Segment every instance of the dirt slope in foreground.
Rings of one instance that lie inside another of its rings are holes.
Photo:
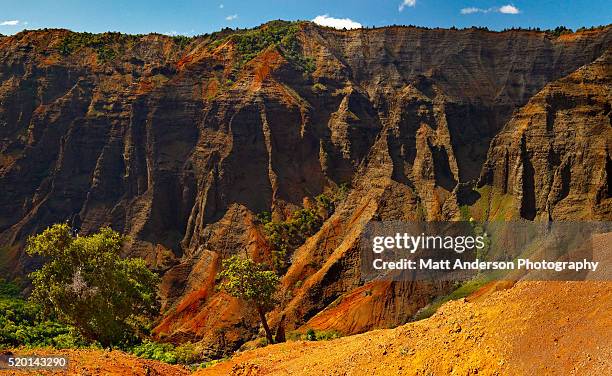
[[[96,376],[100,375],[109,376],[122,376],[126,375],[143,376],[171,375],[176,376],[187,375],[191,372],[180,366],[175,366],[161,362],[143,359],[118,351],[82,350],[34,350],[12,351],[17,355],[23,355],[34,354],[43,356],[50,355],[67,356],[69,360],[68,372],[60,371],[27,371],[17,372],[0,370],[0,376],[11,375],[65,375]]]
[[[612,282],[522,282],[507,290],[495,291],[498,286],[490,285],[468,299],[447,303],[431,318],[394,329],[380,330],[330,341],[312,342],[289,342],[238,354],[231,360],[197,372],[196,376],[219,375],[420,375],[612,375]],[[41,355],[66,355],[70,357],[69,372],[55,374],[84,375],[188,375],[188,371],[181,367],[143,359],[117,351],[81,350],[29,350],[14,352],[20,355],[35,353]],[[15,373],[0,370],[0,375],[54,374],[50,372],[35,373],[31,372]]]
[[[289,342],[239,354],[229,361],[201,371],[197,375],[327,375],[437,375],[456,374],[460,375],[555,374],[597,375],[612,374],[612,282],[520,282],[510,289],[495,292],[487,296],[451,302],[443,306],[432,318],[389,330],[381,330],[324,342]]]

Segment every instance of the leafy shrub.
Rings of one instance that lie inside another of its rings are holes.
[[[339,204],[346,198],[349,188],[348,184],[342,184],[327,194],[323,193],[315,197],[316,208],[303,208],[294,212],[290,218],[284,221],[272,221],[270,215],[266,212],[262,213],[258,216],[264,225],[264,231],[268,241],[273,248],[273,265],[276,271],[280,274],[284,273],[287,269],[290,258],[294,251],[319,230],[325,220],[331,216]]]
[[[193,39],[193,38],[182,35],[177,35],[171,37],[174,43],[181,49],[183,49],[189,45]]]
[[[68,56],[82,48],[92,48],[97,54],[98,60],[108,62],[116,58],[121,50],[127,45],[133,44],[144,35],[139,34],[133,35],[116,32],[109,32],[97,34],[86,32],[71,32],[62,39],[57,48],[61,55]],[[173,42],[179,49],[183,49],[190,44],[194,38],[180,35],[170,37]]]
[[[185,364],[192,364],[203,360],[203,351],[195,344],[189,342],[175,347],[175,352],[176,358],[178,363]]]
[[[161,361],[172,364],[177,364],[178,359],[175,348],[172,344],[168,343],[159,343],[147,340],[142,342],[142,343],[131,348],[129,351],[135,355],[143,358]]]
[[[608,26],[606,25],[600,25],[596,26],[586,27],[581,27],[577,29],[576,28],[576,32],[593,31],[598,30],[602,30],[606,28]]]
[[[299,340],[315,341],[319,341],[330,340],[342,337],[342,333],[332,330],[327,330],[319,331],[309,328],[305,333],[293,332],[289,335],[289,339],[294,341]]]
[[[15,298],[19,297],[20,292],[20,288],[14,283],[8,282],[1,278],[0,279],[0,297],[9,298]]]
[[[109,228],[103,228],[97,233],[87,236],[75,236],[67,224],[58,224],[46,229],[42,234],[28,238],[26,252],[31,255],[41,256],[47,261],[42,268],[30,274],[32,280],[33,290],[29,300],[42,306],[42,313],[74,327],[87,339],[100,342],[104,347],[122,345],[135,340],[145,331],[150,318],[155,316],[158,310],[157,293],[158,277],[148,269],[142,259],[121,259],[120,253],[125,238]]]
[[[338,205],[345,200],[348,194],[350,188],[348,184],[342,182],[342,184],[326,193],[321,194],[315,197],[317,204],[320,209],[324,209],[327,213],[327,217],[332,215]]]
[[[315,337],[317,341],[328,340],[339,338],[342,336],[339,332],[331,330],[326,330],[328,331],[316,331],[315,333]]]
[[[40,305],[25,301],[19,294],[19,289],[16,285],[0,280],[0,347],[16,347],[20,346],[35,347],[52,346],[56,348],[72,348],[89,346],[73,327],[59,323],[53,320],[47,320],[42,317]]]
[[[318,208],[319,208],[324,211],[324,216],[328,216],[335,211],[335,203],[333,199],[329,196],[325,194],[321,194],[317,196],[316,195],[315,200]]]
[[[273,260],[274,268],[280,273],[284,273],[288,265],[289,259],[295,250],[305,242],[307,238],[315,234],[322,225],[323,220],[314,209],[299,209],[292,214],[291,218],[285,221],[277,222],[269,222],[263,226],[268,240],[274,249],[273,254]]]
[[[109,61],[115,58],[117,53],[113,45],[117,43],[123,43],[141,37],[137,35],[130,35],[114,32],[109,32],[100,34],[96,34],[85,32],[69,32],[62,40],[57,48],[61,55],[67,56],[82,48],[91,48],[96,51],[98,59],[102,61]]]
[[[267,211],[266,211],[259,213],[257,216],[257,221],[260,223],[265,225],[266,224],[272,221],[271,213]]]
[[[310,341],[314,341],[316,340],[316,336],[315,331],[311,328],[307,331],[306,335],[306,339]]]
[[[202,363],[199,367],[199,369],[203,369],[211,367],[221,362],[228,360],[230,358],[225,357],[224,358],[212,360]]]
[[[171,364],[179,364],[190,365],[206,360],[201,349],[197,345],[190,342],[176,346],[170,343],[161,343],[147,339],[139,344],[124,349],[128,352],[142,358],[160,361]]]
[[[544,31],[548,34],[554,37],[558,37],[565,34],[570,34],[573,32],[572,29],[570,29],[564,26],[559,26],[554,29],[551,30],[551,29]]]
[[[326,86],[322,84],[317,82],[318,83],[313,84],[312,88],[313,92],[317,93],[318,94],[326,91],[327,89],[327,87]]]

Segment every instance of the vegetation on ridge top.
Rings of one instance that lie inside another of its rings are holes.
[[[97,34],[86,32],[73,32],[71,31],[62,39],[57,48],[61,55],[68,56],[82,48],[92,48],[97,54],[99,61],[110,61],[119,55],[126,45],[133,45],[145,35],[139,34],[126,34],[118,32],[108,32]],[[181,35],[176,36],[170,36],[174,43],[181,49],[185,48],[194,38]]]
[[[239,68],[254,58],[260,53],[271,46],[276,46],[286,59],[294,63],[305,71],[310,73],[316,68],[312,59],[303,55],[302,50],[297,35],[300,29],[300,22],[279,21],[269,22],[257,28],[245,30],[228,36],[212,43],[214,48],[227,41],[232,41],[235,45],[240,55],[240,59],[236,68]]]
[[[216,47],[224,42],[230,40],[236,43],[240,58],[236,68],[239,68],[270,46],[277,46],[285,58],[294,63],[306,72],[312,72],[316,68],[313,59],[303,55],[297,35],[300,25],[308,21],[286,21],[278,20],[266,23],[258,27],[250,29],[236,29],[226,28],[220,31],[201,35],[212,39],[212,47]],[[107,32],[99,34],[87,32],[76,32],[70,31],[61,41],[57,49],[63,56],[68,56],[82,48],[90,48],[95,51],[99,60],[106,62],[113,60],[124,50],[125,45],[134,45],[145,34],[126,34],[118,32]],[[530,31],[543,32],[553,37],[557,37],[566,34],[570,34],[575,31],[562,25],[555,28],[543,30],[537,27],[505,29],[501,31]],[[172,39],[179,49],[184,49],[195,39],[201,36],[174,35],[167,37]],[[429,30],[433,28],[413,25],[387,25],[379,27],[370,27],[374,29],[389,27],[402,27]],[[598,30],[605,28],[611,25],[602,25],[589,27],[579,27],[575,32]],[[472,29],[490,31],[487,27],[472,26],[464,29]],[[453,26],[449,30],[459,30]],[[320,25],[316,26],[323,28],[330,28]],[[371,29],[367,25],[362,29]]]

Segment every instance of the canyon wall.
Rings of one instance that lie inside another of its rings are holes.
[[[287,218],[294,210],[310,204],[315,196],[346,183],[352,189],[319,231],[295,252],[283,280],[280,305],[269,316],[274,326],[281,322],[290,330],[309,327],[352,333],[404,323],[434,297],[452,287],[442,283],[362,283],[359,273],[358,241],[366,221],[408,219],[459,220],[465,207],[477,219],[515,218],[564,220],[612,218],[611,183],[611,27],[554,37],[543,32],[427,29],[403,27],[340,31],[300,22],[296,33],[298,58],[277,45],[267,45],[247,60],[231,31],[184,40],[159,35],[131,36],[108,34],[98,41],[83,43],[77,34],[64,30],[26,31],[0,40],[0,268],[17,276],[37,264],[22,254],[24,239],[54,223],[67,221],[84,234],[107,224],[129,236],[124,255],[141,257],[164,276],[161,291],[164,312],[154,333],[170,341],[206,341],[213,353],[233,349],[257,333],[257,317],[243,304],[215,290],[215,276],[224,257],[244,251],[259,260],[270,256],[270,248],[255,215],[268,210],[276,220]],[[260,31],[277,26],[277,22],[260,26]]]

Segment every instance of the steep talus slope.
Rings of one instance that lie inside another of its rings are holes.
[[[612,308],[612,285],[608,282],[520,282],[512,288],[493,293],[486,299],[464,299],[447,303],[431,318],[392,329],[379,330],[329,341],[313,342],[289,342],[237,354],[230,360],[195,373],[199,375],[323,375],[347,374],[354,375],[445,375],[449,374],[470,375],[531,375],[535,374],[592,375],[609,374],[612,370],[612,357],[610,352],[609,339],[612,334],[612,322],[609,313]]]
[[[612,28],[554,39],[544,33],[521,31],[497,33],[478,30],[429,30],[412,28],[336,31],[301,22],[298,33],[299,54],[269,45],[244,61],[238,39],[226,38],[230,31],[192,39],[187,43],[161,35],[135,36],[108,35],[102,41],[74,42],[75,34],[62,30],[26,32],[0,40],[0,241],[2,266],[11,265],[23,273],[33,262],[20,254],[24,239],[54,222],[68,221],[85,234],[107,224],[131,237],[125,253],[142,257],[163,275],[162,291],[164,315],[155,333],[171,341],[207,340],[213,353],[234,349],[257,332],[257,321],[248,308],[214,289],[220,259],[244,251],[259,260],[269,260],[270,250],[254,215],[267,210],[280,220],[321,192],[348,183],[353,187],[344,201],[315,235],[296,251],[282,284],[282,302],[269,319],[293,329],[310,325],[352,333],[404,323],[434,296],[449,289],[447,284],[407,283],[363,284],[359,274],[358,240],[366,221],[401,219],[459,219],[461,205],[472,205],[488,215],[514,198],[541,196],[558,189],[556,198],[537,202],[537,214],[546,201],[554,218],[582,218],[581,210],[609,219],[609,146],[579,160],[565,156],[570,149],[556,148],[556,159],[546,170],[561,176],[545,190],[535,183],[502,182],[486,171],[499,171],[499,156],[518,156],[511,138],[518,118],[511,115],[549,84],[596,60],[603,78],[571,90],[595,112],[593,130],[580,140],[607,134],[604,90],[609,87],[609,61],[600,57],[610,47]],[[563,199],[567,171],[581,180],[596,176],[582,197],[575,188]],[[526,131],[523,159],[537,151],[536,128]],[[555,98],[555,106],[565,112],[576,110],[575,101]],[[579,163],[594,166],[590,173],[581,172]],[[484,164],[481,187],[473,190]],[[489,151],[489,142],[506,126]],[[496,193],[500,186],[521,187]],[[604,175],[600,172],[604,154],[607,158]],[[531,210],[516,213],[531,218]]]

